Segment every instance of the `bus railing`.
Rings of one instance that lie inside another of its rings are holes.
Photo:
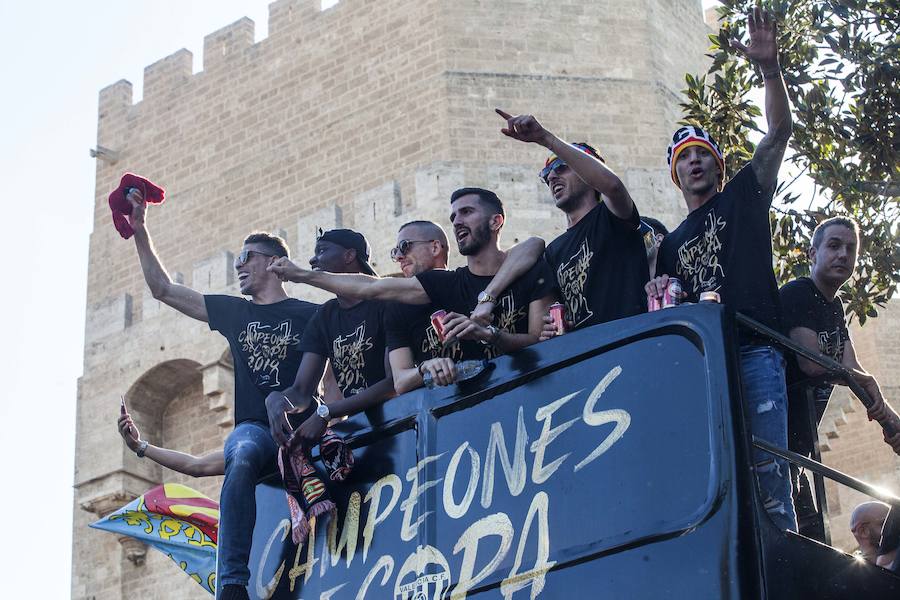
[[[900,497],[878,487],[822,464],[819,449],[815,408],[810,387],[807,383],[804,393],[812,438],[811,458],[787,449],[776,446],[765,440],[752,435],[752,442],[755,447],[785,460],[812,473],[818,523],[814,525],[812,536],[831,546],[831,538],[827,516],[828,512],[824,481],[825,477],[871,497],[900,508]],[[780,333],[740,313],[735,313],[738,325],[768,339],[775,345],[797,356],[817,364],[825,369],[824,377],[831,381],[839,381],[845,384],[868,410],[875,402],[854,377],[852,372],[843,365],[825,355],[802,346]],[[891,421],[879,422],[886,436],[891,436],[898,430]]]

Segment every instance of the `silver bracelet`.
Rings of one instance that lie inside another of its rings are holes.
[[[141,440],[137,449],[135,452],[136,456],[140,458],[144,458],[146,450],[149,446],[149,442],[145,440]]]

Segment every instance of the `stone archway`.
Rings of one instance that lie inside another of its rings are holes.
[[[202,384],[201,365],[193,360],[185,359],[174,359],[155,365],[139,377],[125,394],[125,400],[128,410],[139,429],[142,437],[155,445],[166,446],[162,430],[162,416],[171,402],[192,387]]]

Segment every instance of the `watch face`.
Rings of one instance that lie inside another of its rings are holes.
[[[330,414],[329,408],[325,404],[320,404],[317,408],[316,412],[318,416],[327,419]]]

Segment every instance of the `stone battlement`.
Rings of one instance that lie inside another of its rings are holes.
[[[206,595],[163,556],[151,551],[142,565],[132,560],[137,549],[122,547],[114,537],[85,527],[96,514],[160,481],[182,482],[218,498],[218,479],[193,481],[135,458],[121,443],[114,425],[120,396],[124,394],[144,435],[153,443],[200,455],[220,447],[231,423],[231,371],[227,343],[202,322],[192,320],[151,298],[143,278],[132,240],[122,240],[112,225],[106,197],[126,170],[146,176],[166,189],[166,203],[148,208],[147,224],[162,262],[173,277],[201,292],[237,294],[231,258],[252,230],[278,231],[289,241],[294,259],[304,263],[311,254],[317,228],[351,227],[370,238],[374,268],[385,275],[396,269],[388,258],[398,227],[409,220],[430,219],[448,227],[450,192],[466,185],[494,189],[505,202],[508,218],[501,241],[506,246],[533,234],[550,240],[564,229],[564,217],[537,176],[547,150],[504,138],[494,108],[532,113],[562,138],[593,143],[624,180],[641,211],[673,226],[685,212],[680,195],[668,179],[665,150],[680,113],[678,105],[684,72],[704,72],[707,30],[698,0],[562,0],[550,6],[513,0],[342,0],[323,12],[320,0],[277,0],[269,5],[268,37],[254,43],[255,23],[244,17],[204,37],[202,70],[194,73],[193,53],[184,48],[145,67],[142,99],[136,103],[131,82],[120,80],[99,91],[97,144],[111,152],[97,163],[93,230],[90,240],[84,374],[79,383],[75,485],[72,598],[106,600],[135,597],[200,598]],[[298,285],[288,293],[319,302],[326,295]]]

